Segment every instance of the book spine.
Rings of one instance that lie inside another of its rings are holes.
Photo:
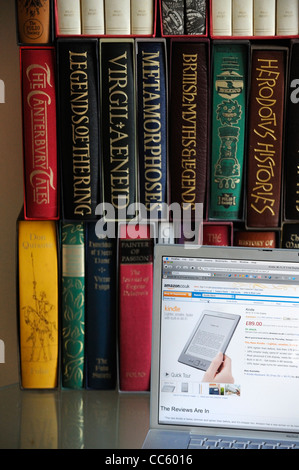
[[[251,90],[249,111],[247,169],[247,226],[253,228],[275,228],[279,226],[280,220],[281,187],[282,167],[282,152],[285,84],[286,50],[264,50],[252,49],[251,78]]]
[[[246,114],[248,45],[220,44],[215,44],[212,52],[213,60],[212,128],[210,179],[209,219],[238,220],[243,219],[243,200],[244,196],[243,185]]]
[[[56,0],[57,4],[57,15],[58,29],[59,35],[81,35],[81,21],[80,0]]]
[[[82,30],[82,34],[87,35],[103,35],[105,32],[104,7],[104,0],[81,0],[81,14]]]
[[[299,248],[299,223],[284,223],[282,228],[282,232],[281,247],[287,249],[294,249],[298,250]]]
[[[196,204],[205,202],[208,137],[208,44],[203,41],[186,42],[173,40],[171,48],[171,75],[170,98],[170,147],[169,151],[171,156],[170,176],[171,184],[171,203],[178,203],[183,213],[190,215],[190,220],[196,220]]]
[[[56,97],[54,48],[28,48],[20,48],[21,60],[22,92],[22,107],[24,162],[25,200],[25,218],[42,218],[53,219],[58,217],[58,179],[57,156],[56,113]]]
[[[137,69],[138,121],[138,143],[139,163],[140,185],[140,202],[145,206],[147,213],[152,219],[162,219],[165,215],[164,210],[168,200],[167,195],[168,188],[167,181],[167,70],[166,45],[164,41],[136,41],[137,63],[136,67]]]
[[[136,135],[136,113],[135,61],[134,40],[110,40],[100,39],[101,53],[101,112],[104,117],[102,125],[103,145],[103,153],[106,157],[103,161],[103,201],[111,206],[116,220],[127,220],[131,217],[129,209],[137,202],[137,158]]]
[[[185,31],[185,15],[184,0],[161,0],[162,27],[163,31],[162,30],[163,35],[183,35]]]
[[[84,384],[85,335],[85,264],[84,248],[85,242],[83,221],[79,223],[62,223],[61,232],[62,258],[62,384],[63,388],[81,389]]]
[[[206,33],[206,15],[207,7],[206,0],[185,0],[185,30],[186,34],[191,35],[202,35]]]
[[[154,26],[154,0],[131,0],[131,35],[152,35]]]
[[[130,239],[128,235],[124,235],[120,234],[119,245],[119,370],[120,390],[125,391],[148,391],[150,387],[152,317],[153,248],[153,241],[146,235],[141,234],[139,239]]]
[[[93,221],[86,224],[86,287],[85,291],[86,305],[85,317],[86,321],[86,382],[87,388],[98,389],[114,389],[116,384],[116,266],[116,239],[99,238],[96,233],[96,225]]]
[[[245,247],[272,248],[276,248],[276,235],[275,231],[236,231],[234,237],[234,246]]]
[[[96,39],[71,40],[58,39],[57,44],[58,57],[59,109],[59,144],[61,160],[63,211],[63,219],[80,220],[94,219],[96,206],[99,202],[100,193],[99,174],[99,141],[98,70],[98,44]]]
[[[251,36],[253,33],[253,0],[232,0],[232,9],[233,13],[232,28],[232,36]]]
[[[277,0],[276,5],[276,33],[278,36],[293,35],[298,35],[299,29],[299,13],[298,0]]]
[[[105,0],[105,35],[112,35],[116,36],[121,35],[129,35],[131,32],[130,2],[131,0]]]
[[[49,389],[56,388],[58,384],[58,262],[56,225],[54,221],[29,221],[19,220],[18,225],[18,276],[19,310],[19,327],[21,378],[21,383],[23,388]]]
[[[50,0],[45,0],[42,2],[31,2],[30,7],[27,0],[17,0],[18,36],[19,42],[26,44],[45,44],[50,43],[51,39],[50,24],[51,26],[51,4]]]
[[[203,223],[203,245],[226,246],[231,246],[230,235],[231,228],[229,225],[221,224],[207,223]]]
[[[295,40],[291,45],[290,52],[290,63],[288,83],[288,93],[286,103],[285,150],[284,193],[284,217],[288,220],[299,220],[299,135],[298,131],[299,121],[299,71],[299,41]]]
[[[254,0],[254,36],[275,36],[276,16],[276,0]]]
[[[232,0],[212,0],[212,30],[214,36],[232,36]]]

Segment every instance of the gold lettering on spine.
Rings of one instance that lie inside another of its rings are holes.
[[[257,143],[257,148],[254,149],[254,159],[256,163],[256,168],[255,183],[251,195],[253,202],[251,202],[251,208],[257,213],[262,214],[269,211],[274,217],[275,213],[273,208],[275,204],[275,189],[274,185],[275,169],[275,148],[273,144],[277,139],[277,121],[281,118],[275,114],[274,107],[277,101],[275,98],[275,90],[280,74],[278,70],[278,61],[269,59],[258,59],[259,66],[256,69],[256,80],[258,87],[258,95],[255,99],[258,104],[258,122],[253,132],[261,139]]]
[[[40,205],[49,204],[50,200],[50,188],[55,190],[54,179],[54,174],[52,169],[49,165],[49,159],[48,150],[49,146],[48,129],[48,108],[52,103],[51,97],[46,91],[48,87],[52,87],[51,78],[51,71],[48,65],[31,64],[26,70],[26,76],[30,86],[30,91],[27,96],[27,103],[30,109],[31,117],[32,153],[32,162],[33,168],[30,174],[30,183],[33,189],[33,201]]]
[[[110,174],[111,192],[111,202],[114,207],[118,209],[125,209],[129,204],[129,187],[130,183],[129,166],[129,155],[128,134],[121,129],[126,129],[129,118],[129,99],[127,93],[128,78],[127,51],[123,54],[109,61],[110,66],[108,70],[109,82],[109,120],[110,126],[109,130],[110,136],[110,155],[109,155],[111,166]]]
[[[88,61],[87,52],[79,53],[69,51],[70,79],[70,94],[71,98],[70,103],[72,115],[71,119],[72,129],[72,150],[73,172],[73,188],[74,214],[83,216],[92,214],[91,199],[91,178],[90,155],[90,135],[88,111],[89,110],[88,93],[88,75],[86,71],[88,67]]]
[[[197,98],[198,76],[197,72],[198,64],[198,54],[183,54],[183,66],[182,89],[182,126],[181,130],[182,140],[181,166],[182,170],[181,175],[181,195],[182,201],[185,210],[190,209],[194,210],[196,201],[196,158],[197,152],[196,147],[197,127]]]
[[[150,52],[142,51],[143,105],[143,123],[144,151],[145,205],[148,210],[152,211],[157,209],[161,209],[163,201],[162,186],[162,180],[163,176],[162,171],[162,132],[160,94],[161,93],[160,70],[160,52]]]

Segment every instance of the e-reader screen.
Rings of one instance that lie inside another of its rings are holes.
[[[179,358],[179,362],[203,370],[207,370],[211,362],[220,351],[224,354],[235,330],[241,316],[221,312],[204,310],[198,322],[186,344]]]

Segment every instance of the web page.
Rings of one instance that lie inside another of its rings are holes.
[[[236,265],[232,275],[225,265],[216,269],[199,267],[200,275],[189,270],[186,275],[182,272],[165,270],[162,282],[162,308],[159,417],[161,423],[171,423],[256,429],[266,429],[299,432],[299,410],[298,403],[299,381],[299,291],[296,273],[286,271],[286,267],[275,271],[246,266],[246,271]]]

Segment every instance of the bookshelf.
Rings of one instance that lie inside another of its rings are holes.
[[[77,417],[80,418],[81,403],[85,405],[84,413],[92,416],[94,407],[103,404],[104,408],[112,413],[117,413],[116,422],[123,413],[125,426],[129,423],[132,417],[136,417],[139,427],[131,426],[137,431],[129,442],[120,433],[120,429],[116,423],[117,438],[110,425],[111,438],[106,445],[118,448],[130,448],[141,445],[148,427],[149,411],[149,395],[120,395],[115,392],[92,392],[86,391],[72,392],[54,391],[47,394],[40,394],[36,392],[25,394],[18,388],[18,351],[16,329],[16,316],[15,283],[16,274],[15,255],[15,221],[23,201],[22,153],[19,64],[18,47],[16,43],[15,22],[15,9],[14,2],[8,2],[0,0],[1,11],[0,26],[0,44],[4,46],[7,52],[3,71],[0,72],[0,78],[5,85],[5,102],[0,104],[0,135],[1,151],[0,158],[2,175],[8,175],[3,180],[1,186],[1,198],[4,202],[1,206],[1,217],[4,222],[0,242],[2,259],[1,268],[1,309],[3,313],[0,317],[0,338],[3,342],[5,347],[5,360],[0,365],[0,399],[4,418],[1,430],[0,446],[21,447],[20,432],[22,432],[22,412],[26,413],[31,398],[41,402],[40,407],[47,407],[47,398],[54,403],[53,420],[58,416],[63,427],[63,419],[60,420],[65,402],[64,398],[69,399],[67,393],[78,398]],[[86,435],[97,430],[98,422],[91,420],[86,431]],[[27,445],[34,442],[36,436],[27,434]],[[64,447],[64,441],[59,438],[55,445]],[[17,415],[14,415],[14,408],[17,403],[19,407]],[[100,423],[104,423],[105,416],[101,416]],[[76,443],[73,439],[70,446],[75,447]],[[4,429],[9,429],[9,434],[5,434]],[[59,428],[62,435],[64,429]],[[57,416],[57,406],[60,411]],[[99,442],[101,437],[99,433]]]

